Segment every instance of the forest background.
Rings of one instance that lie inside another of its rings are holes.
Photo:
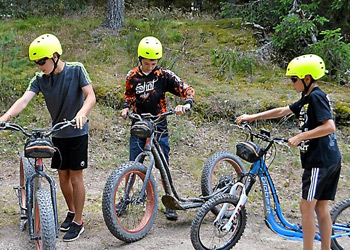
[[[63,49],[62,59],[66,61],[78,61],[83,63],[89,72],[97,98],[97,105],[90,115],[91,126],[90,130],[89,169],[86,173],[88,194],[84,212],[89,230],[105,228],[101,215],[101,195],[104,183],[113,168],[128,159],[128,135],[130,123],[119,118],[119,111],[122,106],[125,87],[125,76],[130,69],[138,65],[137,46],[142,37],[149,35],[158,36],[164,47],[164,55],[159,64],[173,71],[196,89],[196,102],[190,116],[169,117],[172,150],[170,156],[175,183],[183,196],[197,196],[200,192],[200,177],[202,168],[207,158],[219,149],[235,152],[235,144],[244,138],[243,134],[232,126],[235,116],[244,113],[260,112],[271,108],[287,105],[300,98],[284,75],[287,63],[293,58],[302,54],[315,53],[324,58],[329,73],[318,84],[328,93],[332,101],[334,115],[338,130],[339,145],[343,156],[343,168],[337,200],[348,197],[350,185],[350,142],[349,128],[350,116],[350,25],[350,1],[295,1],[291,0],[223,1],[206,0],[200,1],[147,1],[55,0],[0,0],[0,113],[4,113],[25,91],[37,68],[28,58],[28,46],[33,39],[44,33],[52,33],[60,39]],[[0,132],[0,177],[2,188],[0,192],[0,226],[5,227],[17,223],[18,210],[12,188],[18,182],[18,153],[23,147],[23,136],[13,132]],[[276,185],[281,189],[282,203],[287,215],[295,219],[299,218],[298,204],[301,169],[297,150],[281,150],[270,170],[276,176]],[[12,121],[29,128],[50,127],[50,119],[43,98],[40,94],[23,112]],[[297,118],[272,121],[259,121],[253,124],[256,128],[266,127],[274,135],[289,137],[297,133]],[[108,12],[113,4],[124,7],[119,28],[108,28]],[[259,214],[260,196],[258,192],[250,198],[252,214]],[[173,108],[182,100],[169,94],[168,107]],[[195,211],[188,211],[184,225],[188,227]],[[62,195],[58,192],[59,203],[63,206],[59,213],[65,214]],[[160,211],[165,208],[160,203]]]

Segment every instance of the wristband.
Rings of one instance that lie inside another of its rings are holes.
[[[11,119],[13,117],[10,112],[7,111],[6,113]]]

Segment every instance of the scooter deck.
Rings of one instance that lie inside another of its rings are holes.
[[[200,207],[203,203],[204,202],[196,202],[184,203],[180,204],[178,200],[172,196],[170,195],[165,195],[163,196],[162,197],[162,202],[166,208],[167,207],[168,209],[179,210],[184,210],[192,208],[196,208]]]

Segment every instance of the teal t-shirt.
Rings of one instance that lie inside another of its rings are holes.
[[[83,105],[84,99],[84,95],[82,89],[82,87],[86,86],[92,82],[83,64],[76,62],[65,62],[64,68],[59,74],[51,75],[46,75],[42,72],[38,72],[32,79],[27,90],[39,95],[39,91],[43,94],[47,107],[52,119],[52,125],[65,120],[72,120]],[[75,137],[87,134],[88,132],[88,123],[86,123],[83,129],[76,129],[73,127],[68,127],[53,134],[53,137],[60,138],[64,138]]]

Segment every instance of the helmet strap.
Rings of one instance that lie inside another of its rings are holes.
[[[56,62],[54,59],[55,58],[51,58],[52,61],[54,65],[53,69],[50,74],[50,82],[52,86],[53,84],[53,78],[54,72],[57,68],[58,63],[60,58],[60,55],[57,53],[56,52],[57,58]]]
[[[311,77],[311,79],[310,84],[307,86],[304,80],[306,78],[302,79],[301,80],[304,86],[304,91],[302,92],[302,96],[305,96],[308,92],[311,86],[314,81]]]
[[[50,74],[53,74],[57,67],[60,57],[61,56],[57,53],[56,52],[57,56],[57,60],[55,62],[54,58],[51,58],[52,61],[54,65],[53,69]]]

